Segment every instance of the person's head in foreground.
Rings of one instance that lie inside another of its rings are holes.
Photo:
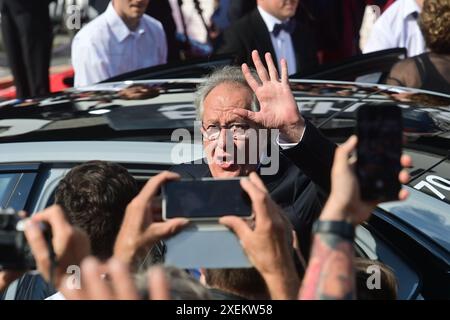
[[[115,163],[100,161],[91,161],[73,167],[59,183],[55,192],[55,204],[61,206],[70,224],[78,227],[87,233],[91,243],[92,254],[102,260],[108,259],[113,253],[114,242],[119,231],[128,203],[134,198],[138,190],[136,181],[125,168]]]

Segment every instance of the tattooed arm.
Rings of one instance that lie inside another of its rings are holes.
[[[356,298],[355,285],[354,254],[352,241],[334,233],[325,233],[319,232],[314,235],[312,250],[310,259],[299,295],[299,299],[352,299]],[[330,196],[318,220],[325,221],[344,221],[356,225],[368,219],[377,202],[365,202],[360,199],[358,182],[353,170],[354,159],[350,161],[349,157],[356,147],[357,137],[353,136],[336,150],[331,176],[332,184]],[[399,177],[400,183],[407,183],[410,175],[405,171],[401,171]],[[411,166],[411,159],[404,155],[401,160],[403,167]],[[408,195],[406,190],[400,190],[399,199],[403,201]]]
[[[323,233],[317,233],[314,238],[312,253],[300,293],[299,299],[314,300],[345,299],[355,299],[355,280],[353,262],[353,247],[351,242],[336,235]]]

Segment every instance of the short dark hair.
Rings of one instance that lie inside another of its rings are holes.
[[[239,268],[235,269],[205,269],[205,278],[206,284],[210,287],[226,291],[247,299],[270,299],[270,295],[268,289],[264,280],[258,271],[254,268]]]
[[[105,260],[112,256],[114,243],[122,222],[127,205],[136,195],[138,191],[136,180],[131,176],[125,168],[115,163],[100,161],[92,161],[73,167],[57,186],[55,193],[55,203],[62,207],[69,222],[85,231],[90,238],[92,254],[100,259]]]

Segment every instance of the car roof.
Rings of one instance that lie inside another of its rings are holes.
[[[184,128],[194,131],[196,112],[193,104],[195,88],[203,79],[171,79],[111,82],[78,89],[71,89],[45,98],[22,101],[16,99],[0,103],[0,142],[74,140],[110,140],[124,139],[128,140],[169,141],[173,130],[177,128]],[[405,120],[405,130],[411,135],[444,138],[447,142],[450,125],[450,96],[417,90],[380,85],[332,81],[308,80],[292,80],[291,85],[298,105],[303,115],[324,130],[354,130],[356,109],[364,103],[394,103],[402,107]],[[141,85],[157,87],[159,91],[159,96],[137,100],[128,100],[119,97],[119,91],[133,85]],[[330,121],[322,123],[331,116],[335,117]]]

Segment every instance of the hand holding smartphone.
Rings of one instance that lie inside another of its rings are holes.
[[[247,194],[240,186],[240,178],[232,179],[221,179],[206,178],[198,180],[181,180],[168,182],[162,186],[162,204],[163,220],[179,217],[183,217],[195,222],[172,237],[166,240],[167,250],[164,263],[182,268],[249,268],[251,265],[236,235],[226,227],[218,223],[219,218],[226,215],[235,215],[244,218],[252,218],[251,202]],[[195,254],[192,254],[192,248],[195,248]]]

